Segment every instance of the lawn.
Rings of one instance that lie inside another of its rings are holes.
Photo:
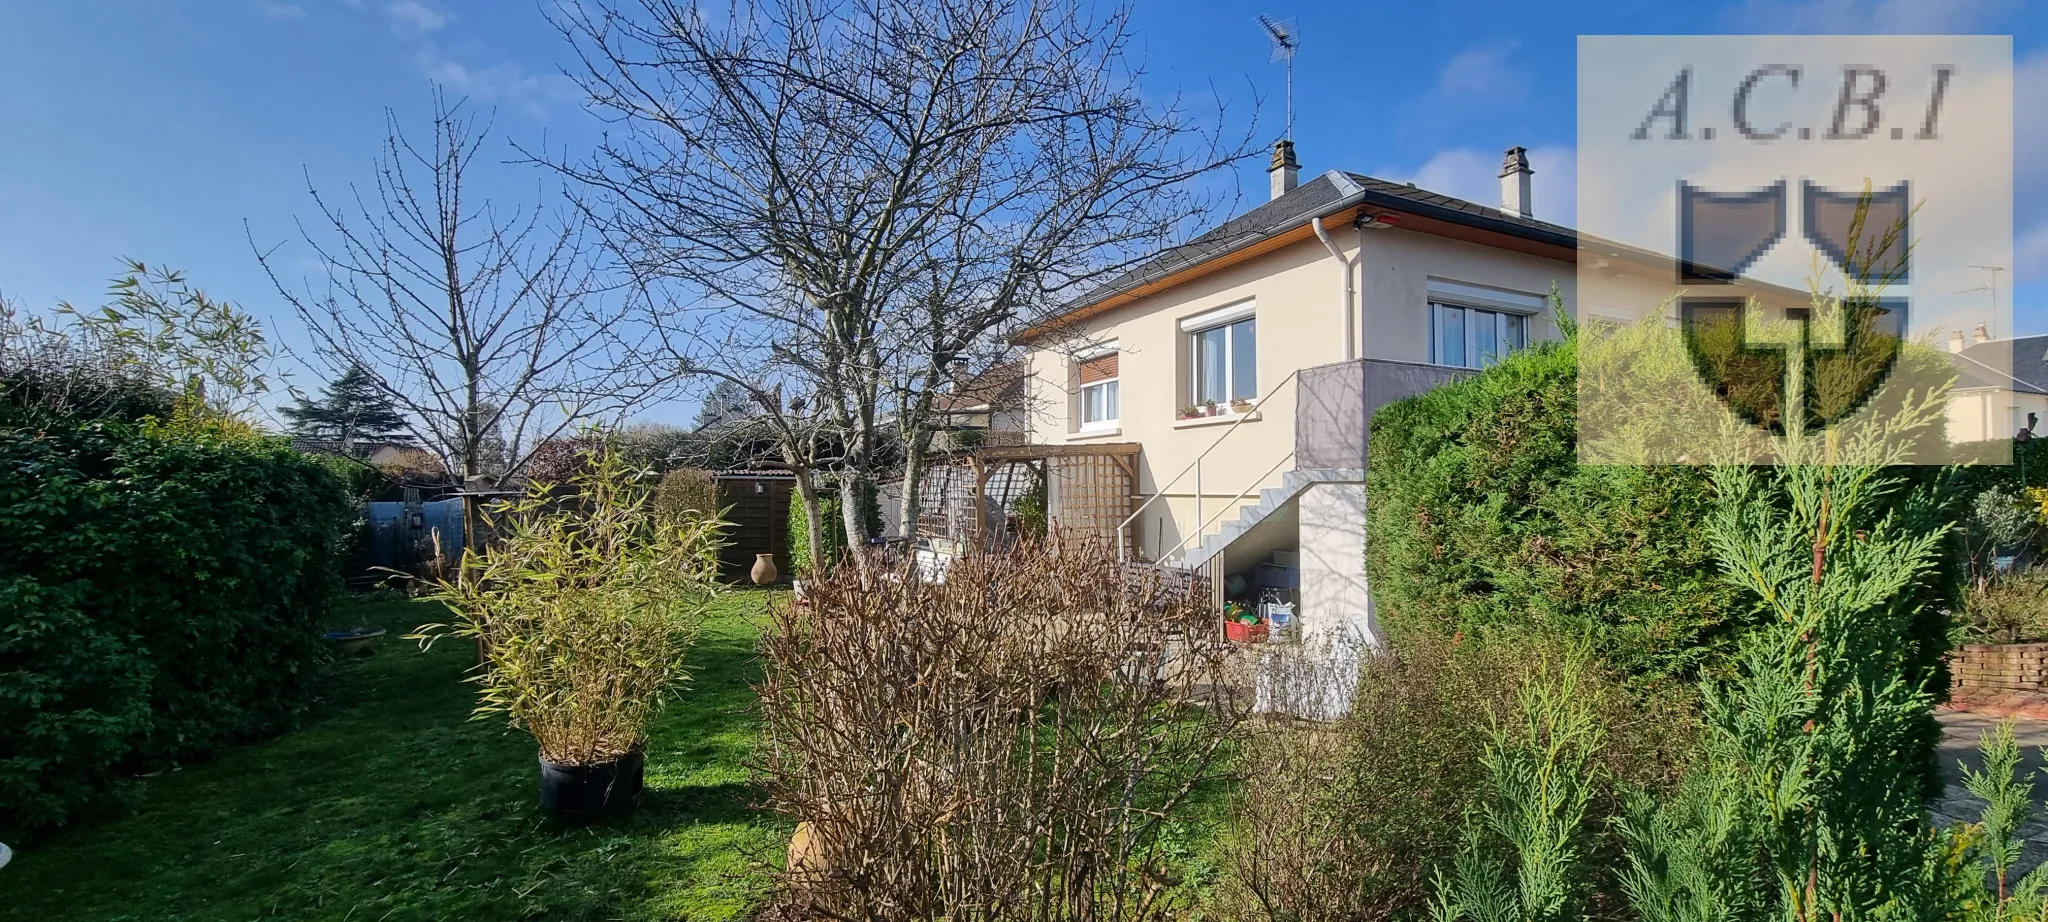
[[[646,799],[632,816],[589,827],[561,826],[537,807],[536,751],[531,739],[497,719],[468,720],[475,689],[462,681],[474,648],[446,642],[425,653],[394,637],[435,615],[425,604],[403,601],[351,604],[336,612],[340,622],[379,624],[392,631],[375,655],[342,663],[320,716],[303,730],[235,750],[216,760],[146,780],[140,808],[124,818],[79,829],[19,852],[0,876],[0,917],[43,920],[331,919],[335,920],[664,919],[709,920],[744,917],[765,898],[790,826],[759,810],[744,769],[757,725],[749,683],[758,673],[752,640],[770,594],[746,590],[722,600],[691,655],[695,676],[689,691],[658,718],[649,741]]]

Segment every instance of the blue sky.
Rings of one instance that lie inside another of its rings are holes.
[[[95,301],[122,256],[180,267],[200,286],[264,316],[286,344],[304,346],[251,254],[244,228],[263,246],[284,243],[287,265],[311,272],[293,221],[312,214],[306,179],[328,190],[367,180],[388,106],[411,125],[421,122],[433,82],[497,110],[498,154],[514,160],[508,141],[574,151],[588,145],[601,129],[562,74],[568,49],[536,6],[522,0],[203,0],[187,3],[0,1],[0,294],[28,306]],[[2020,333],[2048,332],[2048,114],[2048,0],[1736,0],[1724,3],[1443,0],[1434,3],[1297,0],[1136,0],[1148,89],[1201,107],[1220,94],[1240,121],[1259,103],[1260,131],[1271,138],[1282,123],[1282,73],[1253,17],[1260,13],[1295,19],[1305,40],[1297,61],[1295,133],[1305,175],[1342,167],[1491,202],[1502,148],[1519,143],[1535,152],[1537,215],[1555,220],[1571,218],[1575,38],[1578,34],[1768,32],[1983,32],[2015,35],[2018,269],[2002,282]],[[494,198],[531,202],[543,178],[530,168],[505,162],[479,177]],[[1240,206],[1264,199],[1263,163],[1242,170]],[[654,416],[684,422],[690,408],[678,403]]]

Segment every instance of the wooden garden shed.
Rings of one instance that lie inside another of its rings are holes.
[[[746,581],[757,554],[772,553],[779,573],[790,574],[788,512],[795,482],[794,475],[787,471],[764,469],[738,469],[713,472],[718,505],[728,510],[727,518],[731,525],[720,553],[720,575],[727,581]]]

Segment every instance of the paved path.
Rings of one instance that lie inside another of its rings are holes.
[[[1988,714],[1944,711],[1937,716],[1945,731],[1941,751],[1942,766],[1950,784],[1943,797],[1934,807],[1934,821],[1941,826],[1956,821],[1977,822],[1984,803],[1964,789],[1960,763],[1966,763],[1973,769],[1981,768],[1980,737],[1991,730],[2002,718]],[[2021,830],[2028,841],[2020,863],[2022,870],[2048,860],[2048,814],[2048,804],[2044,804],[2041,795],[2048,787],[2048,776],[2036,783],[2036,814]],[[2021,777],[2044,767],[2042,747],[2048,747],[2048,719],[2016,718],[2015,737],[2022,750]]]

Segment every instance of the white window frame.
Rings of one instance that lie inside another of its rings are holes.
[[[1527,348],[1532,338],[1534,319],[1546,306],[1548,300],[1543,296],[1499,288],[1432,277],[1426,280],[1429,329],[1429,361],[1433,364],[1446,365],[1442,324],[1442,308],[1465,311],[1462,349],[1464,361],[1452,367],[1480,369],[1498,361],[1517,349]],[[1479,355],[1475,319],[1490,315],[1496,343],[1506,345],[1509,326],[1507,317],[1520,317],[1522,342],[1497,349],[1488,362]]]
[[[1506,311],[1432,299],[1429,303],[1430,333],[1430,360],[1432,364],[1473,369],[1490,367],[1511,353],[1528,346],[1532,315],[1516,311]],[[1461,346],[1463,362],[1453,363],[1446,359],[1441,318],[1445,310],[1463,311],[1464,320]],[[1477,332],[1481,323],[1490,323],[1494,328],[1494,341],[1498,346],[1490,357],[1481,357]],[[1510,344],[1508,334],[1510,317],[1521,322],[1521,344]]]
[[[1188,405],[1201,406],[1203,401],[1200,391],[1202,378],[1201,355],[1197,343],[1201,334],[1220,328],[1226,328],[1222,375],[1227,391],[1236,379],[1235,356],[1235,333],[1226,329],[1242,321],[1254,320],[1254,337],[1256,341],[1256,301],[1246,301],[1182,319],[1179,324],[1183,337],[1183,347],[1188,358],[1187,371]],[[1242,400],[1255,403],[1259,397],[1256,349],[1255,342],[1252,375],[1252,393],[1242,396],[1230,394],[1217,405],[1223,412],[1235,412],[1231,409],[1233,401]]]
[[[1119,374],[1115,377],[1079,385],[1076,393],[1078,400],[1075,417],[1076,421],[1076,432],[1089,433],[1120,429],[1121,396],[1120,391],[1120,364],[1119,360]],[[1088,421],[1088,391],[1107,387],[1115,387],[1115,401],[1116,413],[1101,420]],[[1120,344],[1114,342],[1076,357],[1076,369],[1077,377],[1080,366],[1094,360],[1120,353]]]

